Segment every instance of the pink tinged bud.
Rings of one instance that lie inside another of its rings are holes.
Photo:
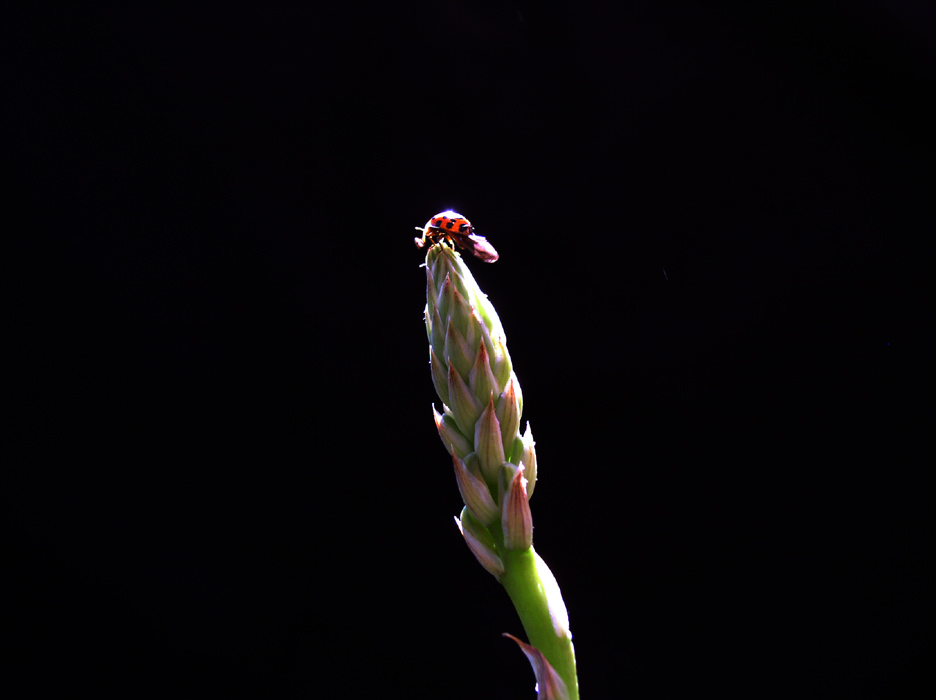
[[[530,662],[537,680],[536,688],[538,700],[569,700],[570,696],[566,684],[541,652],[533,646],[527,644],[510,634],[503,634],[517,643]]]
[[[439,358],[430,344],[430,364],[432,381],[437,394],[444,404],[449,404],[448,383],[448,368],[444,361]]]
[[[522,416],[523,404],[523,396],[521,387],[517,378],[515,374],[511,371],[510,377],[513,381],[518,404],[519,408],[519,412]]]
[[[520,409],[516,390],[518,385],[513,376],[508,383],[506,389],[498,398],[496,414],[500,423],[505,457],[512,462],[514,442],[519,432]]]
[[[524,474],[527,480],[527,491],[528,497],[531,497],[537,480],[537,465],[535,449],[535,443],[533,438],[529,421],[528,420],[525,432],[522,439],[523,448],[522,457],[522,463],[525,469]]]
[[[475,397],[454,367],[450,365],[448,377],[448,389],[450,401],[448,405],[461,433],[466,436],[474,435],[476,424],[484,409],[484,404]]]
[[[468,382],[470,387],[476,398],[482,401],[487,401],[492,395],[496,395],[496,384],[488,362],[487,352],[483,342],[479,344],[477,356],[470,372]]]
[[[470,512],[466,506],[461,513],[461,519],[455,518],[456,524],[473,554],[482,566],[496,578],[500,579],[504,572],[504,565],[500,558],[497,554],[493,539],[488,531]]]
[[[450,320],[446,330],[446,335],[444,345],[444,356],[450,366],[454,366],[463,377],[467,377],[474,362],[474,353],[462,335]]]
[[[493,485],[497,483],[497,476],[499,468],[504,461],[503,445],[499,423],[496,416],[492,398],[490,399],[487,406],[477,422],[475,427],[474,436],[475,451],[478,456],[481,471],[487,481]]]
[[[443,443],[451,455],[453,447],[454,449],[454,454],[462,459],[474,450],[470,441],[459,432],[458,428],[453,416],[449,413],[447,407],[443,405],[446,415],[439,414],[433,405],[433,412],[436,426]]]
[[[506,549],[516,551],[528,549],[532,543],[532,519],[522,470],[506,462],[501,472],[505,480],[509,478],[502,502],[502,512],[501,517]]]
[[[475,517],[486,525],[494,524],[499,517],[500,511],[493,499],[487,486],[482,479],[471,472],[457,456],[453,455],[453,462],[458,488],[464,503]]]

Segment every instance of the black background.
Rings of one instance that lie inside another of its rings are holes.
[[[540,480],[532,502],[536,545],[559,579],[570,612],[584,697],[880,697],[901,694],[923,652],[921,554],[923,455],[911,449],[923,415],[917,394],[928,239],[933,232],[936,17],[928,5],[906,2],[805,3],[571,2],[567,3],[429,2],[324,10],[303,4],[149,5],[9,14],[3,22],[6,140],[16,184],[8,191],[10,386],[4,507],[9,539],[7,617],[16,652],[10,683],[124,696],[150,690],[336,697],[533,698],[533,676],[523,656],[500,632],[523,633],[502,589],[473,560],[451,520],[461,506],[448,459],[435,433],[422,313],[425,281],[412,229],[443,208],[461,210],[501,253],[496,265],[467,261],[501,316],[538,447]]]

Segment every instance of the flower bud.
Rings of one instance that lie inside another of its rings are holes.
[[[500,514],[499,510],[491,495],[489,490],[483,479],[468,469],[463,461],[453,454],[453,462],[458,486],[463,502],[473,514],[485,525],[490,525],[496,522]]]
[[[454,367],[450,365],[448,377],[448,390],[450,401],[448,405],[455,419],[461,433],[466,436],[474,436],[475,426],[484,409],[484,404],[475,397]]]
[[[496,552],[493,539],[488,531],[471,513],[466,506],[461,513],[461,518],[455,518],[456,523],[471,551],[482,566],[490,573],[498,579],[504,574],[504,564]]]
[[[491,370],[486,349],[483,341],[479,346],[476,359],[469,375],[468,384],[477,399],[486,403],[492,395],[497,395],[497,385]]]
[[[436,411],[435,406],[432,407],[436,426],[443,443],[451,455],[453,447],[454,449],[454,454],[463,460],[466,455],[473,451],[473,447],[470,441],[461,434],[453,417],[449,411],[448,407],[443,404],[444,415],[440,414]]]
[[[496,414],[499,421],[502,435],[504,453],[507,459],[512,462],[514,441],[519,432],[520,410],[517,392],[517,383],[512,375],[506,386],[506,390],[499,395],[497,403]]]
[[[468,376],[475,359],[473,350],[457,327],[450,319],[447,326],[444,347],[444,357],[451,367],[455,367],[462,377]]]
[[[495,413],[493,399],[489,399],[488,405],[477,422],[474,433],[474,446],[479,458],[481,471],[487,481],[492,485],[497,483],[498,470],[504,461],[503,445],[500,426]]]
[[[448,388],[448,369],[446,363],[438,357],[432,345],[430,345],[430,365],[432,381],[437,394],[445,405],[449,403]]]
[[[444,319],[449,319],[449,311],[455,289],[450,276],[447,272],[443,278],[443,282],[435,301],[435,306],[440,317]],[[427,299],[427,303],[431,302],[431,299]]]
[[[524,475],[527,480],[527,492],[528,498],[531,497],[537,480],[537,465],[535,449],[535,443],[533,438],[529,421],[528,422],[522,440],[523,449],[522,454],[522,463],[524,466]]]
[[[501,516],[505,545],[508,550],[524,550],[532,546],[532,519],[522,470],[509,463],[505,462],[502,466],[501,473],[501,483],[506,482],[506,487],[503,494]]]

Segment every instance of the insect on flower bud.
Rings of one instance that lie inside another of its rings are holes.
[[[461,249],[469,251],[476,257],[486,262],[495,262],[499,256],[496,250],[485,238],[474,233],[474,229],[468,220],[460,214],[452,210],[447,210],[432,217],[423,228],[415,227],[423,232],[422,237],[414,239],[418,248],[422,248],[426,245],[427,241],[433,244],[445,243],[453,247],[457,245]]]

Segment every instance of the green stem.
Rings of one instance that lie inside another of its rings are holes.
[[[504,546],[502,529],[496,526],[490,529],[504,566],[504,573],[500,579],[518,613],[531,645],[537,648],[546,658],[565,683],[569,692],[570,700],[578,700],[579,696],[573,645],[570,636],[557,634],[550,611],[547,593],[548,588],[544,583],[537,565],[537,556],[532,547],[521,551],[509,551]],[[540,557],[539,567],[546,567]],[[560,598],[554,605],[562,603]]]

